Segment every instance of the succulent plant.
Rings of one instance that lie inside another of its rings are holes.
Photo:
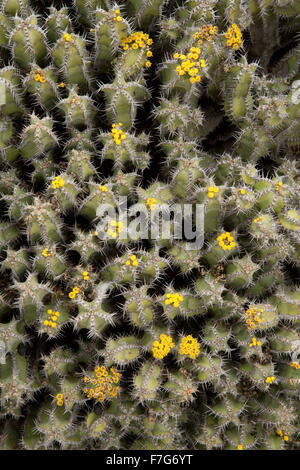
[[[299,449],[300,325],[300,207],[298,158],[300,145],[300,6],[299,1],[207,0],[74,0],[68,7],[63,0],[1,0],[0,11],[0,448],[21,450],[124,449],[266,450]],[[195,207],[203,208],[202,246],[189,246],[187,234],[177,236],[189,206],[195,235],[199,229]],[[165,217],[170,215],[169,233],[160,238],[151,232],[156,209],[162,210],[158,228],[165,229]],[[109,207],[112,212],[103,223],[101,209]],[[147,218],[133,216],[143,207]],[[121,214],[131,221],[129,230]]]

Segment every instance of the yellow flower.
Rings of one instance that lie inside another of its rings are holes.
[[[73,287],[72,291],[68,294],[69,298],[74,299],[75,299],[78,294],[79,294],[80,290],[78,287]]]
[[[63,37],[66,42],[70,42],[72,40],[72,36],[70,34],[66,33],[63,35]]]
[[[273,376],[268,376],[265,380],[265,382],[269,384],[273,384],[275,382],[276,378]]]
[[[135,267],[139,265],[139,263],[137,259],[136,255],[131,255],[129,259],[130,260],[125,261],[125,265],[129,266],[132,265],[130,266],[135,266]]]
[[[239,49],[242,44],[242,35],[241,31],[237,25],[236,24],[232,24],[230,28],[229,27],[226,33],[224,33],[224,37],[227,39],[226,44],[228,47],[232,47],[235,50]]]
[[[171,337],[167,335],[161,334],[160,337],[160,341],[154,341],[152,347],[152,351],[153,357],[159,359],[163,359],[170,351],[175,345]]]
[[[166,300],[163,302],[167,305],[173,304],[174,307],[179,307],[181,301],[182,302],[184,299],[184,297],[178,293],[175,293],[171,294],[172,293],[167,293],[166,296]]]
[[[280,180],[279,182],[276,182],[275,185],[275,190],[279,192],[280,192],[281,188],[282,190],[283,184]]]
[[[249,343],[249,345],[250,347],[259,346],[262,344],[260,340],[259,342],[255,337],[253,337],[251,343]]]
[[[46,320],[42,323],[46,326],[54,328],[58,325],[57,324],[56,322],[59,316],[60,316],[60,312],[56,311],[55,312],[51,309],[49,309],[48,308],[47,313],[50,317],[50,320]]]
[[[126,133],[122,131],[119,127],[122,127],[122,123],[118,123],[118,128],[116,124],[114,124],[112,125],[111,134],[113,136],[114,140],[117,145],[120,145],[122,140],[123,140],[127,137]]]
[[[193,36],[193,38],[197,40],[201,43],[203,40],[208,41],[212,40],[216,35],[218,32],[218,27],[210,25],[205,25],[200,28],[199,32],[195,33]]]
[[[147,198],[146,203],[150,209],[150,210],[155,209],[157,201],[155,198]]]
[[[56,398],[56,402],[57,406],[63,406],[64,402],[64,394],[58,393],[60,394],[57,394],[55,398]]]
[[[99,187],[100,191],[105,192],[109,191],[108,190],[108,188],[104,185],[100,185]]]
[[[36,73],[34,76],[34,80],[41,83],[45,83],[46,81],[46,80],[45,76],[41,73]]]
[[[212,186],[208,188],[208,192],[207,194],[209,198],[214,198],[215,196],[219,191],[219,190],[216,186]]]
[[[45,257],[49,257],[53,256],[51,252],[50,252],[48,248],[46,248],[42,250],[42,255]]]
[[[65,184],[65,180],[58,176],[51,182],[52,188],[57,189],[63,187]]]
[[[150,46],[153,42],[151,38],[150,40],[148,33],[138,32],[137,32],[121,40],[121,44],[123,48],[123,50],[128,50],[130,46],[132,49],[136,50],[140,48],[147,48],[148,51],[150,49],[146,46]]]
[[[264,309],[258,309],[257,307],[254,307],[247,309],[245,313],[245,321],[248,329],[252,329],[256,327],[258,324],[262,322],[261,315],[264,311]],[[256,346],[259,344],[252,344],[252,346]]]
[[[190,357],[191,359],[195,359],[200,353],[200,345],[196,338],[195,339],[192,335],[188,335],[188,336],[182,338],[179,348],[179,354],[182,355],[186,355]]]
[[[172,57],[182,60],[181,64],[176,67],[177,74],[180,76],[184,76],[186,73],[186,76],[192,84],[200,81],[202,76],[198,74],[198,69],[196,66],[196,62],[190,59],[197,60],[201,51],[200,48],[191,47],[188,53],[184,54],[174,53]],[[200,59],[199,66],[202,68],[206,66],[206,63],[204,59]]]
[[[110,220],[109,222],[109,226],[110,226],[106,231],[107,235],[112,236],[110,237],[116,238],[120,234],[123,229],[123,222],[120,221],[120,222],[114,220]],[[110,227],[114,227],[114,229],[112,228]]]
[[[236,450],[244,450],[244,446],[241,444],[239,444],[236,448]]]
[[[120,391],[120,387],[115,385],[119,383],[122,375],[112,368],[108,371],[104,366],[100,367],[95,367],[91,379],[85,375],[82,382],[89,383],[89,386],[82,389],[89,399],[93,398],[100,402],[106,399],[110,399],[116,397]]]
[[[234,241],[234,237],[229,233],[231,232],[226,232],[222,234],[217,238],[217,239],[219,246],[224,250],[231,250],[236,247],[236,242]]]
[[[291,361],[290,366],[297,369],[300,369],[300,363],[296,362],[292,362]]]
[[[289,436],[285,433],[284,429],[277,429],[276,431],[279,436],[282,437],[283,440],[287,442],[288,440],[289,442]]]

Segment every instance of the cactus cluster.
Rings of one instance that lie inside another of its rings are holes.
[[[0,448],[37,450],[104,449],[284,450],[300,448],[300,173],[297,164],[300,148],[300,3],[296,0],[75,0],[0,0],[0,108]],[[202,248],[188,249],[185,240],[171,237],[163,239],[140,236],[123,236],[124,221],[112,218],[104,228],[105,238],[99,235],[99,206],[107,204],[118,210],[121,198],[128,200],[128,211],[136,204],[144,204],[150,214],[162,205],[204,205],[204,242]]]

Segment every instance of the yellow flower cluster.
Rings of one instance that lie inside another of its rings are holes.
[[[177,293],[172,293],[174,294],[167,293],[166,295],[166,299],[164,302],[166,305],[173,304],[174,307],[179,307],[181,301],[182,303],[183,299],[183,296]]]
[[[265,380],[265,382],[269,384],[273,384],[275,382],[276,378],[273,376],[268,376]]]
[[[244,446],[241,444],[239,444],[236,448],[236,450],[244,450]]]
[[[216,186],[212,186],[208,188],[208,191],[207,196],[210,198],[214,198],[215,196],[219,191],[219,190]]]
[[[54,255],[48,250],[50,249],[46,248],[44,249],[43,249],[41,253],[42,253],[42,256],[46,257],[50,257]]]
[[[290,366],[297,369],[300,369],[300,363],[296,362],[292,362],[291,361]]]
[[[149,46],[153,44],[153,40],[149,37],[149,35],[140,31],[134,33],[127,37],[123,39],[122,39],[121,43],[123,47],[123,50],[127,50],[130,48],[135,49],[135,50],[139,48],[147,48],[147,46]]]
[[[289,441],[289,437],[285,432],[283,429],[277,429],[277,431],[276,431],[279,436],[282,437],[284,441]]]
[[[150,209],[150,210],[155,209],[157,201],[157,199],[153,198],[147,198],[146,204],[147,204]]]
[[[179,348],[179,354],[184,355],[188,355],[191,359],[195,359],[200,353],[200,347],[199,343],[192,335],[188,335],[188,336],[182,338]]]
[[[114,220],[109,221],[109,223],[110,227],[106,231],[107,235],[112,236],[110,237],[116,238],[121,232],[123,228],[123,222],[119,222]],[[114,229],[112,228],[111,227],[114,227]]]
[[[264,311],[264,308],[258,309],[255,307],[252,308],[248,309],[247,310],[245,313],[246,318],[245,322],[247,326],[248,329],[252,329],[256,327],[255,326],[262,322],[261,315]]]
[[[216,26],[209,25],[205,25],[200,28],[199,32],[197,32],[193,34],[193,38],[201,43],[204,40],[208,41],[211,40],[217,35],[218,31],[218,27]]]
[[[104,185],[100,185],[99,188],[100,191],[104,192],[108,192],[108,188]]]
[[[130,260],[125,261],[125,265],[129,266],[132,265],[130,266],[135,266],[135,267],[139,265],[139,263],[137,259],[136,255],[131,255],[129,259]]]
[[[65,86],[66,86],[64,82],[60,82],[58,85],[59,88],[65,88]]]
[[[113,12],[115,13],[114,20],[118,22],[121,22],[122,20],[121,14],[119,13],[121,13],[119,9],[117,9]]]
[[[250,347],[261,346],[262,342],[258,340],[256,339],[258,338],[252,337],[251,340],[252,340],[250,344],[249,342],[249,345]]]
[[[226,44],[228,47],[232,47],[235,50],[239,49],[242,44],[242,35],[241,31],[237,25],[236,24],[232,24],[230,28],[229,27],[226,33],[224,33],[224,37],[227,39]]]
[[[46,81],[46,79],[44,75],[40,72],[38,74],[37,72],[34,76],[34,80],[41,83],[45,83]]]
[[[113,136],[114,140],[117,145],[120,145],[122,141],[123,140],[127,137],[126,133],[123,132],[119,127],[122,127],[122,123],[118,123],[118,124],[118,128],[116,124],[113,124],[112,126],[111,135]]]
[[[241,195],[245,195],[247,192],[245,189],[241,188],[239,191]]]
[[[283,184],[280,180],[279,182],[276,182],[275,185],[275,190],[279,192],[280,192],[281,188],[282,189]]]
[[[56,402],[57,406],[63,406],[64,402],[64,395],[60,393],[56,395]]]
[[[161,359],[163,359],[170,351],[175,345],[171,337],[167,335],[161,333],[160,337],[160,341],[154,341],[152,348],[152,353],[154,358]]]
[[[89,272],[88,271],[84,271],[81,273],[84,279],[85,280],[89,280],[90,279]]]
[[[51,309],[48,309],[47,312],[48,315],[50,315],[50,320],[46,320],[42,323],[46,326],[49,326],[55,328],[57,325],[57,320],[60,315],[60,312],[56,311],[55,312]]]
[[[67,42],[71,42],[72,40],[72,36],[70,34],[66,33],[63,35],[63,39]]]
[[[77,298],[76,297],[79,293],[80,292],[80,288],[78,287],[73,287],[72,291],[68,294],[69,298],[73,299]]]
[[[116,397],[120,391],[120,386],[116,386],[120,381],[121,375],[116,369],[112,368],[108,369],[103,366],[96,366],[91,378],[87,376],[83,377],[83,382],[90,385],[88,387],[84,388],[84,392],[89,399],[95,399],[100,402],[104,401],[104,400]]]
[[[53,180],[51,184],[52,184],[52,188],[56,189],[59,188],[63,187],[65,185],[65,181],[60,177],[58,176],[54,179],[56,180]]]
[[[260,216],[254,219],[255,224],[256,223],[260,222],[263,218],[264,217]]]
[[[206,63],[204,59],[199,59],[202,50],[198,47],[190,47],[188,54],[184,54],[174,53],[172,58],[178,59],[182,62],[175,68],[179,76],[184,76],[189,78],[190,83],[195,83],[200,81],[202,77],[199,73],[199,67],[202,68],[206,67]],[[198,63],[196,62],[198,59]]]
[[[229,233],[231,232],[226,232],[222,234],[217,238],[217,239],[219,246],[224,250],[231,250],[236,247],[236,242],[234,241],[234,237]]]
[[[146,57],[152,57],[152,53],[149,47],[153,44],[153,40],[149,37],[149,35],[140,31],[135,33],[134,33],[121,41],[122,46],[125,51],[130,49],[136,50],[141,48],[142,49],[146,48]],[[147,60],[144,65],[149,68],[152,64],[149,60]]]

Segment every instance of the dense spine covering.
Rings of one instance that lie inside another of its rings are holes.
[[[300,8],[299,1],[205,0],[75,0],[67,6],[64,1],[1,0],[0,5],[0,90],[5,90],[0,110],[0,342],[4,355],[0,361],[0,449],[233,449],[299,449],[300,325],[300,205],[298,168],[300,117]],[[97,210],[102,203],[117,208],[121,197],[127,197],[128,204],[143,203],[150,213],[159,204],[204,204],[204,247],[188,250],[184,241],[170,238],[144,241],[142,236],[122,237],[123,223],[113,219],[108,222],[106,241],[98,237]]]

